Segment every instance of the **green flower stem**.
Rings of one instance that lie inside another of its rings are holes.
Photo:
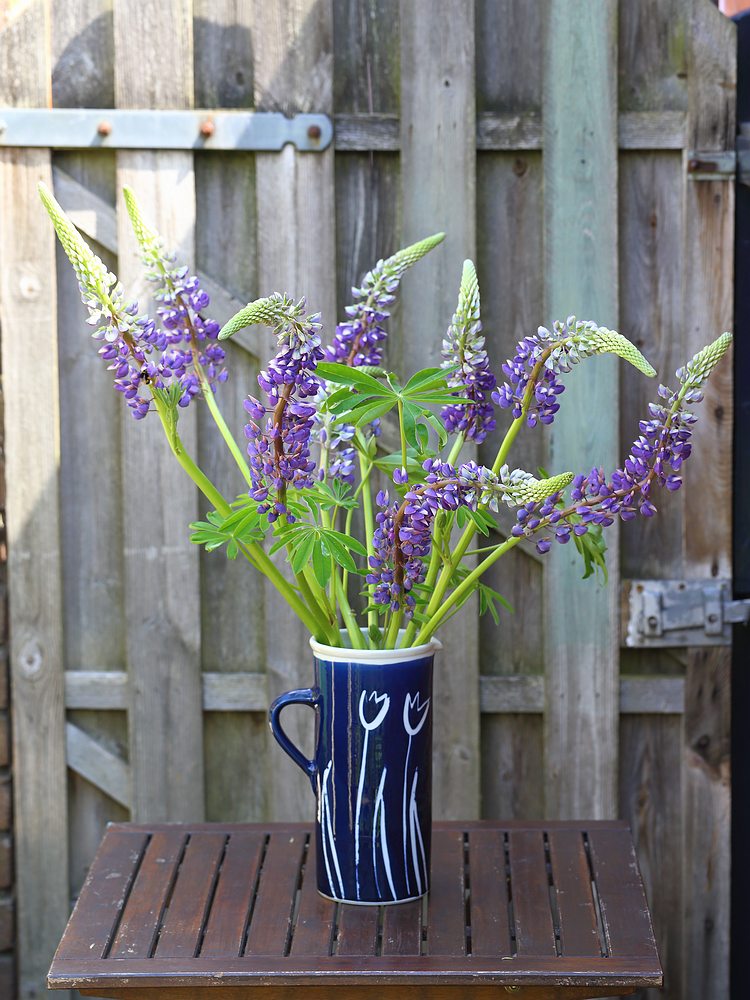
[[[400,398],[397,403],[400,435],[402,458],[402,466],[405,470],[407,467],[407,444],[404,423],[404,412],[403,403]]]
[[[431,616],[423,626],[416,638],[416,646],[428,641],[456,603],[473,588],[475,583],[489,567],[493,565],[500,557],[520,542],[521,537],[511,537],[501,544],[474,569],[455,589],[448,597],[441,601],[439,608]]]
[[[338,600],[339,606],[341,610],[344,624],[351,639],[353,648],[356,649],[366,649],[367,645],[355,618],[338,574],[337,567],[332,564],[332,578],[334,599]]]
[[[198,488],[214,507],[218,511],[225,517],[231,513],[231,508],[219,490],[208,478],[188,454],[183,445],[176,428],[176,422],[170,414],[167,406],[156,392],[152,393],[156,410],[159,416],[170,447],[175,457],[183,469],[193,481]]]
[[[330,602],[327,594],[325,590],[318,582],[310,565],[308,563],[303,569],[302,573],[308,589],[314,596],[315,600],[324,610],[329,623],[338,629],[337,618],[336,612]]]
[[[221,493],[196,464],[185,449],[166,405],[156,393],[152,393],[156,409],[172,452],[183,469],[214,508],[225,517],[231,513],[231,507]],[[251,563],[257,567],[272,583],[311,632],[319,639],[325,637],[325,623],[301,601],[289,583],[278,570],[262,548],[257,542],[242,546],[243,552]]]
[[[219,408],[212,390],[199,363],[195,359],[194,366],[199,376],[202,392],[208,408],[218,429],[247,484],[252,488],[253,483],[250,471],[241,449],[229,429]]]
[[[385,649],[393,649],[397,648],[398,635],[401,625],[404,613],[402,608],[392,615],[385,641]]]
[[[457,437],[447,459],[447,463],[451,465],[455,465],[465,441],[465,436],[463,432],[460,432]]]
[[[360,485],[362,492],[362,505],[365,527],[365,538],[367,553],[367,569],[370,570],[370,557],[374,555],[373,537],[374,533],[374,519],[371,489],[369,479],[374,464],[369,463],[362,451],[358,449],[358,453],[361,479]],[[368,627],[377,626],[377,613],[374,609],[367,613]],[[374,584],[366,584],[368,605],[372,605],[374,601]],[[349,534],[350,528],[349,518],[347,518],[347,534]],[[362,435],[362,442],[365,447],[364,440]]]
[[[305,572],[295,575],[300,591],[308,606],[316,609],[321,608],[322,600],[314,593],[314,589],[309,583]],[[326,627],[327,642],[332,645],[339,645],[339,638],[338,630],[333,628],[328,609],[325,609]]]

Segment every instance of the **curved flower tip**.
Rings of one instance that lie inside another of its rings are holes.
[[[724,332],[715,340],[700,351],[682,368],[678,370],[677,376],[683,384],[689,383],[691,388],[697,388],[706,381],[714,368],[727,352],[734,338],[730,332]]]
[[[572,481],[574,477],[573,472],[566,472],[555,476],[540,480],[531,477],[521,480],[513,485],[508,491],[512,496],[515,502],[522,504],[541,502],[566,488]]]
[[[219,340],[226,340],[240,330],[254,324],[262,324],[268,326],[275,326],[279,320],[279,312],[278,301],[272,296],[257,299],[249,303],[235,314],[221,329],[218,335]]]
[[[595,353],[612,353],[627,361],[648,377],[656,376],[656,371],[634,344],[621,334],[605,327],[599,327],[592,332],[589,339],[595,348]]]

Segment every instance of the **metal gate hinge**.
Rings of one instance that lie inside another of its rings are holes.
[[[299,114],[289,117],[277,112],[259,112],[224,110],[97,109],[0,108],[0,146],[82,149],[100,148],[119,149],[242,150],[279,151],[287,144],[293,144],[299,151],[320,152],[329,146],[333,137],[333,121],[326,114]]]
[[[731,580],[638,580],[624,581],[629,611],[625,643],[629,647],[661,647],[731,645],[731,624],[750,622],[750,600],[731,600]]]

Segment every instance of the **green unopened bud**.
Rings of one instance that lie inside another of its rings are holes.
[[[391,273],[396,272],[399,276],[406,270],[444,240],[446,234],[441,232],[433,235],[398,251],[385,261],[384,270]]]
[[[541,502],[550,496],[566,488],[574,477],[572,472],[566,472],[555,476],[540,480],[531,477],[523,480],[509,487],[507,492],[518,505],[534,502]]]
[[[733,339],[732,334],[724,331],[715,341],[705,347],[692,358],[681,372],[678,372],[678,376],[683,384],[689,382],[691,387],[698,387],[706,381],[714,368],[728,351]]]
[[[656,376],[656,371],[634,344],[618,332],[603,327],[599,327],[585,336],[594,349],[594,354],[609,353],[617,355],[627,361],[645,375],[652,377]]]

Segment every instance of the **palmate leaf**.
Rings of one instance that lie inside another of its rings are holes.
[[[264,536],[263,519],[256,509],[245,506],[225,518],[215,510],[207,513],[207,520],[195,522],[190,525],[192,533],[189,540],[195,544],[203,545],[207,552],[214,551],[226,545],[228,558],[235,559],[239,552],[239,546],[262,540]]]

